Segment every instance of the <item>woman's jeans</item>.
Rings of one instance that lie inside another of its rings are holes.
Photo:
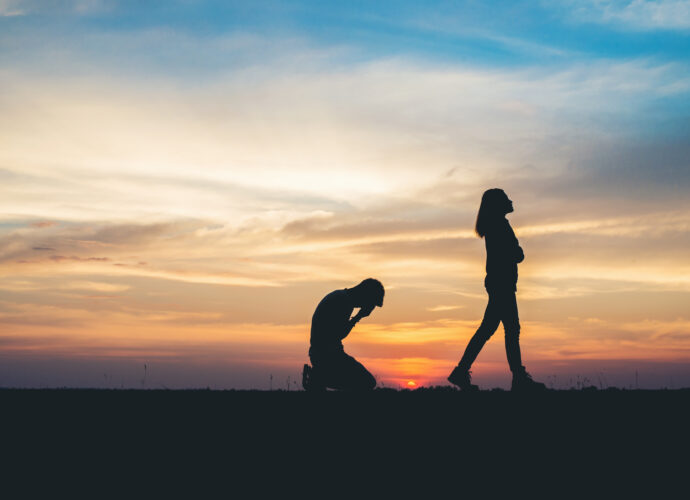
[[[505,333],[505,344],[508,361],[511,371],[515,373],[521,370],[522,366],[519,342],[520,326],[515,291],[509,288],[487,289],[489,300],[481,324],[467,346],[458,367],[464,370],[469,370],[485,343],[495,332],[502,321]]]

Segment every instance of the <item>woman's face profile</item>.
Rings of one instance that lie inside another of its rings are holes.
[[[507,195],[505,196],[506,208],[506,213],[510,213],[513,212],[514,208],[513,209],[513,204],[512,200],[509,199]]]
[[[513,202],[509,198],[505,192],[502,192],[502,196],[499,202],[498,202],[502,212],[506,214],[513,212]]]

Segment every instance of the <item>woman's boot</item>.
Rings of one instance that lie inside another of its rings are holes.
[[[447,378],[449,382],[459,387],[461,390],[470,392],[479,390],[478,386],[471,383],[470,371],[458,365]]]
[[[520,368],[513,372],[511,391],[542,391],[546,390],[545,384],[533,380],[530,374],[526,370],[524,366],[521,366]]]

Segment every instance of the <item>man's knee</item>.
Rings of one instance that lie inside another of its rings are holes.
[[[376,385],[376,381],[374,377],[370,374],[367,376],[358,377],[357,379],[349,381],[347,389],[354,391],[362,392],[367,391],[372,391]]]
[[[351,390],[364,391],[369,391],[374,389],[377,383],[375,377],[360,363],[353,359],[353,363],[354,365],[351,374],[350,384]]]
[[[377,383],[375,377],[360,363],[355,361],[356,365],[352,371],[350,377],[350,384],[351,390],[364,391],[369,391],[374,389]]]
[[[350,391],[369,391],[374,389],[377,383],[375,377],[362,365],[353,358],[349,356],[344,359],[333,360],[329,363],[314,364],[314,368],[319,376],[319,380],[326,386],[334,389]]]
[[[377,382],[375,378],[372,374],[367,371],[365,377],[363,377],[362,386],[363,390],[368,390],[366,391],[373,390],[376,386]]]

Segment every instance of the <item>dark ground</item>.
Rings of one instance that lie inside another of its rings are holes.
[[[639,391],[635,390],[555,391],[530,396],[495,390],[469,394],[447,389],[404,391],[378,390],[369,394],[241,391],[95,390],[4,390],[0,390],[0,406],[4,437],[2,450],[10,465],[3,470],[5,478],[28,474],[34,479],[23,480],[25,491],[51,484],[56,490],[77,488],[93,480],[108,491],[133,488],[176,489],[192,484],[196,493],[204,490],[229,496],[242,485],[251,487],[256,498],[275,490],[328,497],[335,492],[378,491],[377,497],[396,489],[430,498],[445,496],[450,490],[454,497],[478,487],[485,499],[507,486],[515,492],[557,495],[578,491],[618,497],[622,490],[648,491],[655,496],[673,494],[688,474],[690,407],[690,390]]]

